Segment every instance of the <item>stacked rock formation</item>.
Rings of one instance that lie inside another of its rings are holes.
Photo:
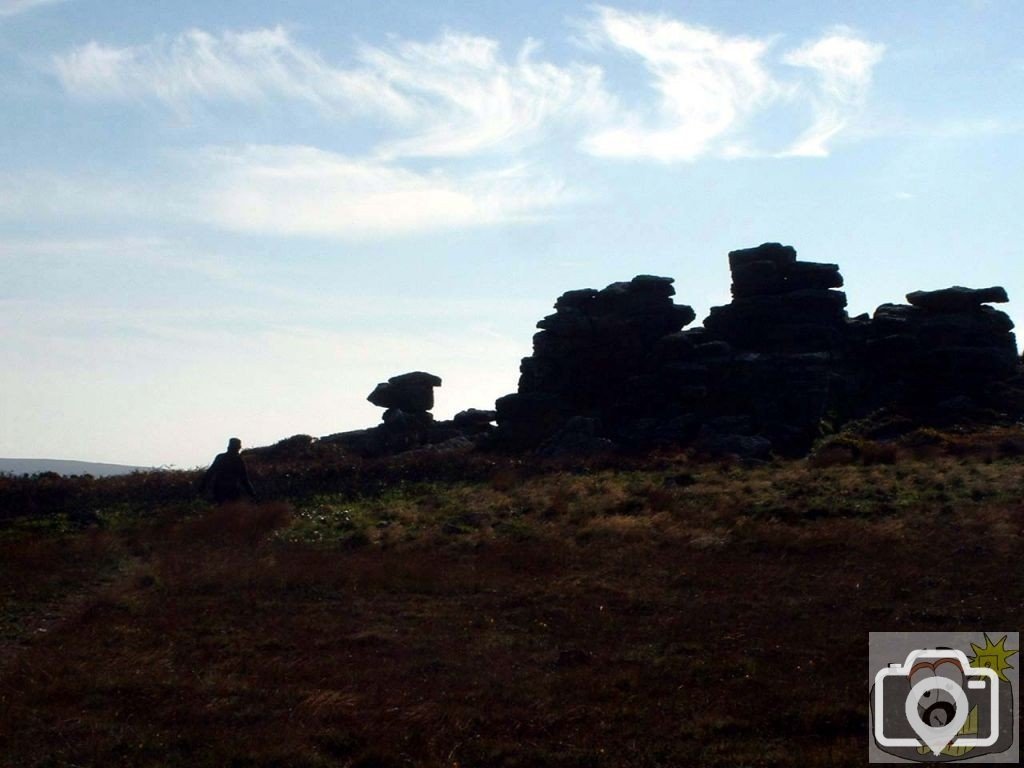
[[[1010,421],[1024,417],[1024,373],[1009,316],[986,305],[1008,301],[1004,288],[973,289],[960,287],[908,294],[906,305],[884,304],[873,314],[848,318],[842,276],[836,264],[799,261],[793,247],[769,243],[729,253],[733,301],[712,309],[702,327],[682,330],[696,318],[691,307],[674,303],[672,278],[643,275],[599,289],[572,290],[561,295],[533,338],[533,354],[521,362],[518,392],[498,399],[495,411],[468,409],[448,421],[436,421],[430,412],[440,378],[425,372],[404,373],[378,385],[367,399],[386,410],[378,427],[324,437],[366,457],[437,445],[462,448],[484,443],[531,449],[550,456],[665,445],[690,445],[708,454],[736,454],[753,458],[806,452],[822,431],[879,411],[899,417],[893,423],[920,424],[967,420]]]
[[[412,426],[428,427],[433,420],[433,416],[429,411],[433,408],[434,402],[433,388],[441,386],[443,380],[432,374],[417,371],[394,376],[387,381],[379,384],[366,399],[373,404],[385,408],[383,419],[384,425],[392,425],[405,431]]]
[[[636,446],[701,439],[707,447],[745,442],[763,453],[764,443],[745,439],[761,435],[783,450],[800,451],[812,440],[832,396],[836,362],[845,345],[846,295],[833,289],[844,285],[837,265],[797,261],[795,249],[775,243],[730,253],[734,302],[712,310],[702,329],[680,330],[695,318],[691,307],[672,304],[672,279],[640,276],[627,283],[615,283],[602,291],[580,290],[564,294],[555,304],[556,312],[538,323],[542,331],[534,336],[534,354],[522,362],[519,392],[497,401],[499,435],[512,443],[578,442],[585,425],[573,417],[590,419],[585,428],[599,438]]]
[[[402,452],[458,435],[447,433],[443,425],[436,424],[430,410],[434,404],[433,389],[441,385],[442,380],[433,374],[417,371],[392,377],[386,382],[379,383],[366,399],[373,404],[386,409],[378,426],[367,429],[338,433],[321,438],[322,442],[336,443],[357,454],[368,457]]]
[[[556,312],[539,322],[532,355],[522,361],[519,391],[497,400],[498,441],[510,446],[528,446],[553,455],[563,451],[689,443],[708,451],[766,455],[770,450],[797,455],[807,450],[826,422],[833,427],[881,408],[909,413],[922,424],[955,407],[981,409],[1004,419],[1024,415],[1024,378],[1009,317],[984,304],[1007,301],[1005,290],[956,288],[909,294],[909,305],[882,305],[874,315],[849,319],[838,265],[798,261],[793,247],[770,243],[729,253],[733,300],[729,305],[712,309],[702,328],[680,330],[694,319],[691,308],[674,304],[671,278],[643,276],[599,290],[585,289],[564,293],[555,304]]]
[[[659,340],[691,323],[696,316],[691,307],[674,304],[672,278],[640,275],[627,282],[614,283],[602,290],[585,289],[567,292],[555,302],[555,312],[537,323],[540,330],[533,338],[533,355],[522,360],[519,392],[497,400],[497,417],[504,440],[516,444],[533,445],[554,437],[575,415],[598,420],[597,432],[651,412],[662,412],[650,394],[659,392],[656,379]],[[576,422],[572,429],[572,441],[578,441],[580,432],[594,432],[594,423]]]
[[[451,422],[452,426],[468,437],[473,437],[489,433],[497,416],[496,411],[481,409],[471,408],[456,413]]]
[[[846,293],[836,290],[845,284],[837,264],[798,261],[795,249],[776,243],[767,243],[755,248],[732,251],[729,255],[733,300],[729,305],[712,308],[704,324],[708,336],[729,346],[711,374],[709,389],[713,394],[706,411],[726,417],[729,432],[747,436],[762,435],[780,451],[798,453],[806,449],[818,434],[823,417],[844,398],[845,378],[838,374],[847,343]],[[713,435],[722,421],[712,419],[704,431]]]
[[[1012,322],[1007,314],[985,305],[989,303],[1007,303],[1008,297],[1004,288],[973,289],[957,286],[943,290],[914,292],[907,295],[908,305],[885,304],[878,308],[863,334],[865,338],[864,355],[870,387],[876,401],[897,403],[908,411],[936,410],[943,412],[958,412],[997,405],[998,391],[993,386],[1011,379],[1018,374],[1020,364]]]
[[[469,409],[458,413],[451,420],[437,421],[430,411],[434,405],[434,388],[441,386],[441,378],[426,372],[416,371],[395,376],[377,385],[367,398],[371,403],[385,409],[381,424],[371,428],[337,433],[320,438],[322,442],[339,444],[351,452],[367,457],[393,454],[420,448],[444,447],[454,449],[470,448],[492,431],[496,413],[492,410]]]
[[[761,353],[787,353],[832,352],[844,346],[846,294],[833,289],[842,287],[844,282],[837,264],[799,262],[794,248],[776,243],[767,243],[755,248],[732,251],[729,255],[733,300],[728,306],[712,308],[703,325],[711,336],[724,340],[736,349]]]

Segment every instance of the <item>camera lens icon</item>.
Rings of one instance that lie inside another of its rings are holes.
[[[876,673],[873,697],[873,728],[876,741],[883,747],[918,747],[922,744],[938,757],[947,747],[987,747],[995,743],[999,735],[998,675],[991,669],[970,667],[964,652],[950,649],[924,649],[911,652],[903,664],[892,664]],[[986,712],[987,736],[980,736],[975,727],[965,728],[969,718],[976,721],[979,707]]]
[[[939,659],[933,663],[925,661],[916,663],[908,678],[912,687],[907,699],[907,711],[908,721],[913,721],[914,717],[911,713],[909,703],[916,703],[916,715],[925,726],[932,728],[940,728],[948,725],[960,714],[965,718],[966,695],[963,690],[964,680],[964,671],[957,660],[951,659]]]
[[[943,677],[928,677],[913,685],[905,702],[905,714],[908,723],[924,744],[938,756],[954,739],[967,721],[969,706],[964,689],[956,683]]]

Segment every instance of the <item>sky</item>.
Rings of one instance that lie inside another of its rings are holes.
[[[565,290],[606,285],[641,273],[674,276],[677,302],[693,306],[699,319],[729,299],[728,251],[769,241],[792,244],[804,260],[840,263],[853,315],[923,288],[1005,285],[1014,321],[1024,322],[1024,56],[1019,45],[1024,9],[1016,0],[618,2],[319,0],[141,3],[136,0],[0,0],[0,456],[74,459],[184,468],[206,464],[232,435],[255,447],[296,434],[323,435],[375,425],[382,411],[364,400],[377,382],[406,371],[425,370],[443,377],[434,412],[440,419],[516,390],[519,359],[529,354],[535,324]]]

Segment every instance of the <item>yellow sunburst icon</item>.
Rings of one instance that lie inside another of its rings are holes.
[[[1006,649],[1004,644],[1007,638],[1005,635],[994,644],[985,632],[985,646],[981,646],[971,643],[971,648],[975,655],[971,659],[971,666],[978,668],[988,668],[996,672],[1001,681],[1008,682],[1008,678],[1004,674],[1005,670],[1015,668],[1006,661],[1019,651]]]

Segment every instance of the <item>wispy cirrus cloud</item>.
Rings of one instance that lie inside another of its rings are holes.
[[[790,66],[809,69],[817,75],[817,85],[809,90],[808,97],[813,107],[814,116],[812,125],[782,154],[786,156],[828,156],[828,143],[863,109],[871,82],[873,70],[883,56],[884,46],[859,39],[847,28],[838,28],[830,34],[787,53],[783,61]]]
[[[385,143],[381,152],[391,156],[432,157],[461,157],[500,147],[513,150],[541,138],[554,121],[581,121],[598,119],[612,112],[614,101],[604,88],[601,68],[574,63],[564,68],[538,58],[540,43],[527,39],[512,61],[504,58],[497,40],[446,33],[431,43],[403,42],[391,50],[366,47],[359,52],[368,70],[408,97],[416,108],[410,110],[413,135]]]
[[[67,93],[93,100],[152,99],[184,114],[194,102],[232,101],[250,103],[282,99],[305,102],[333,116],[383,116],[405,137],[385,142],[380,151],[389,156],[458,156],[497,149],[516,149],[537,139],[556,119],[590,118],[610,110],[612,101],[603,88],[601,68],[577,64],[561,67],[538,59],[538,43],[528,40],[511,61],[504,56],[496,40],[447,32],[432,42],[400,41],[388,49],[364,45],[357,50],[355,67],[341,68],[329,64],[320,54],[295,41],[286,29],[276,28],[213,35],[200,29],[135,47],[111,47],[94,41],[54,57],[54,69]]]
[[[12,16],[20,14],[41,6],[55,4],[66,0],[0,0],[0,17]]]
[[[538,59],[539,44],[529,39],[511,62],[503,59],[498,42],[485,38],[446,33],[437,40],[426,44],[411,42],[400,43],[394,50],[364,48],[360,55],[368,70],[418,105],[409,111],[412,136],[385,144],[385,154],[411,156],[463,156],[498,147],[518,148],[540,137],[553,122],[560,120],[578,121],[600,119],[614,111],[614,100],[604,88],[602,69],[593,65],[572,64],[562,67]]]
[[[582,147],[587,151],[598,156],[655,159],[665,161],[691,160],[710,151],[714,144],[741,126],[747,116],[776,98],[781,87],[768,73],[763,62],[770,41],[746,37],[730,37],[665,16],[623,12],[612,8],[600,7],[595,18],[584,27],[588,42],[639,58],[651,77],[651,86],[658,99],[642,113],[627,113],[624,124],[594,133],[584,139]]]
[[[679,162],[706,156],[823,156],[864,107],[873,72],[885,49],[840,27],[777,56],[778,38],[727,34],[670,17],[598,6],[582,26],[589,53],[601,61],[555,64],[540,57],[540,43],[529,39],[510,57],[495,39],[446,31],[428,42],[397,39],[386,46],[357,46],[349,66],[336,66],[281,27],[214,34],[199,29],[132,47],[112,47],[93,41],[53,58],[54,70],[68,94],[94,100],[155,100],[184,115],[197,103],[290,101],[307,103],[330,117],[371,118],[385,121],[383,136],[372,151],[378,159],[466,157],[496,152],[517,153],[550,137],[557,130],[574,132],[583,151],[594,156]],[[641,62],[650,88],[638,98],[621,98],[606,85],[605,68],[620,65],[623,59]],[[766,146],[755,124],[772,110],[780,111],[787,121],[810,114],[810,123],[781,148]]]
[[[93,41],[54,57],[54,69],[65,90],[74,96],[102,101],[153,99],[183,113],[195,102],[235,101],[252,103],[279,98],[307,102],[328,111],[372,103],[399,115],[410,106],[384,82],[375,80],[367,73],[356,75],[331,67],[315,52],[295,43],[285,28],[279,27],[214,35],[194,28],[174,38],[162,37],[146,45],[123,47],[110,46]]]
[[[688,161],[710,154],[731,157],[748,155],[801,156],[827,156],[830,143],[863,108],[873,68],[881,59],[884,47],[864,40],[844,27],[782,55],[782,64],[810,71],[814,76],[810,83],[776,71],[778,63],[769,57],[776,39],[728,35],[662,15],[629,12],[599,6],[593,19],[583,25],[585,41],[599,48],[610,48],[640,60],[648,73],[655,100],[623,114],[620,124],[591,133],[580,143],[584,150],[596,156],[656,160],[665,162]],[[757,148],[758,136],[750,123],[770,108],[811,109],[811,124],[784,149]]]
[[[355,238],[374,237],[482,226],[533,219],[572,199],[561,180],[526,166],[512,166],[497,170],[457,174],[441,171],[417,172],[373,159],[353,158],[305,146],[251,146],[205,150],[197,160],[201,191],[193,209],[198,215],[219,227],[246,232]]]
[[[525,162],[478,170],[414,170],[372,157],[350,157],[309,146],[268,146],[214,147],[173,153],[165,164],[165,175],[158,183],[128,176],[110,179],[81,174],[24,173],[0,174],[0,218],[42,225],[117,216],[120,221],[151,222],[197,221],[230,231],[290,236],[310,236],[349,239],[379,238],[535,221],[578,199],[560,177]]]
[[[380,237],[536,220],[579,198],[561,178],[559,166],[549,169],[536,160],[547,142],[557,139],[593,157],[678,163],[705,157],[824,157],[865,106],[873,70],[884,50],[843,27],[779,54],[779,39],[727,34],[667,16],[596,7],[582,28],[587,45],[579,60],[557,64],[543,57],[539,43],[528,39],[510,56],[494,38],[445,31],[428,41],[394,39],[384,46],[356,45],[345,65],[337,65],[281,27],[218,33],[196,30],[134,46],[116,47],[93,41],[53,57],[53,71],[68,94],[90,101],[155,101],[179,115],[218,104],[304,104],[328,120],[363,120],[372,145],[361,154],[344,154],[310,146],[229,146],[185,152],[189,176],[156,190],[102,180],[91,192],[89,179],[39,177],[0,193],[0,215],[62,209],[85,212],[112,206],[122,215],[196,219],[233,231],[346,238]],[[605,67],[640,62],[648,88],[622,98],[609,87]],[[781,113],[789,137],[768,139],[759,129]]]

